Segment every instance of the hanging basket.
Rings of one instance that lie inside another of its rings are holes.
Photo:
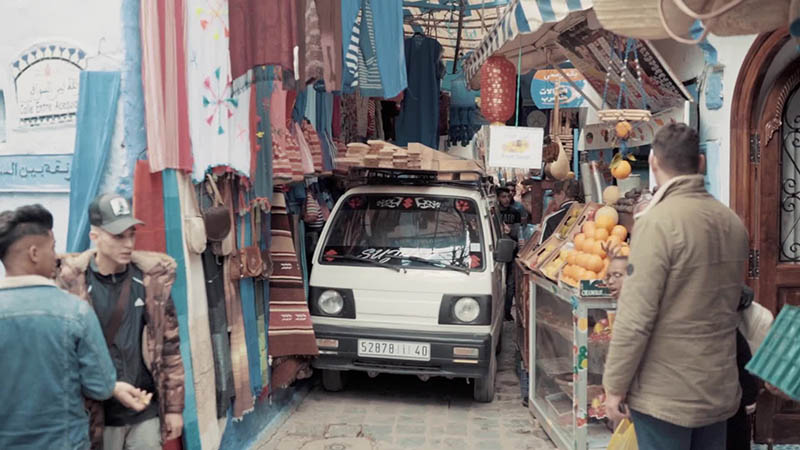
[[[604,28],[618,35],[640,39],[665,39],[669,37],[660,18],[658,0],[594,0],[593,8],[600,23]],[[686,35],[694,20],[682,13],[670,0],[666,0],[664,8],[665,19],[673,31],[681,35]],[[707,0],[685,0],[695,8],[702,7]]]
[[[774,30],[787,25],[790,17],[790,0],[746,0],[741,4],[713,19],[704,20],[704,25],[714,34],[720,36],[727,36],[757,34]],[[708,13],[720,9],[734,0],[716,0],[710,5],[705,8],[694,8],[697,13]]]

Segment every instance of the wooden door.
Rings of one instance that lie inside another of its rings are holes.
[[[800,306],[800,58],[783,72],[769,92],[758,130],[760,155],[755,158],[759,174],[755,196],[757,228],[754,238],[755,250],[751,258],[751,275],[758,283],[758,301],[777,314],[785,304]],[[800,443],[800,403],[783,401],[764,393],[759,398],[756,420],[755,441],[769,443]]]

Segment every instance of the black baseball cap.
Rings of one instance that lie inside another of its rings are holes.
[[[144,223],[133,217],[131,208],[129,202],[123,197],[117,194],[105,194],[95,198],[89,207],[89,212],[90,224],[98,227],[114,235],[118,235],[130,228]]]

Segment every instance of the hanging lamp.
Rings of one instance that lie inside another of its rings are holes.
[[[481,69],[480,91],[481,95],[480,106],[482,115],[494,125],[502,125],[510,119],[516,109],[516,67],[504,57],[498,56],[491,56],[483,65]]]

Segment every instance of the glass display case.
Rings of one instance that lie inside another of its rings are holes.
[[[559,448],[565,450],[606,449],[612,433],[603,407],[604,399],[602,380],[605,358],[608,351],[615,314],[616,302],[608,297],[593,298],[581,297],[576,290],[562,287],[532,272],[528,277],[530,281],[528,325],[529,353],[529,409]]]

